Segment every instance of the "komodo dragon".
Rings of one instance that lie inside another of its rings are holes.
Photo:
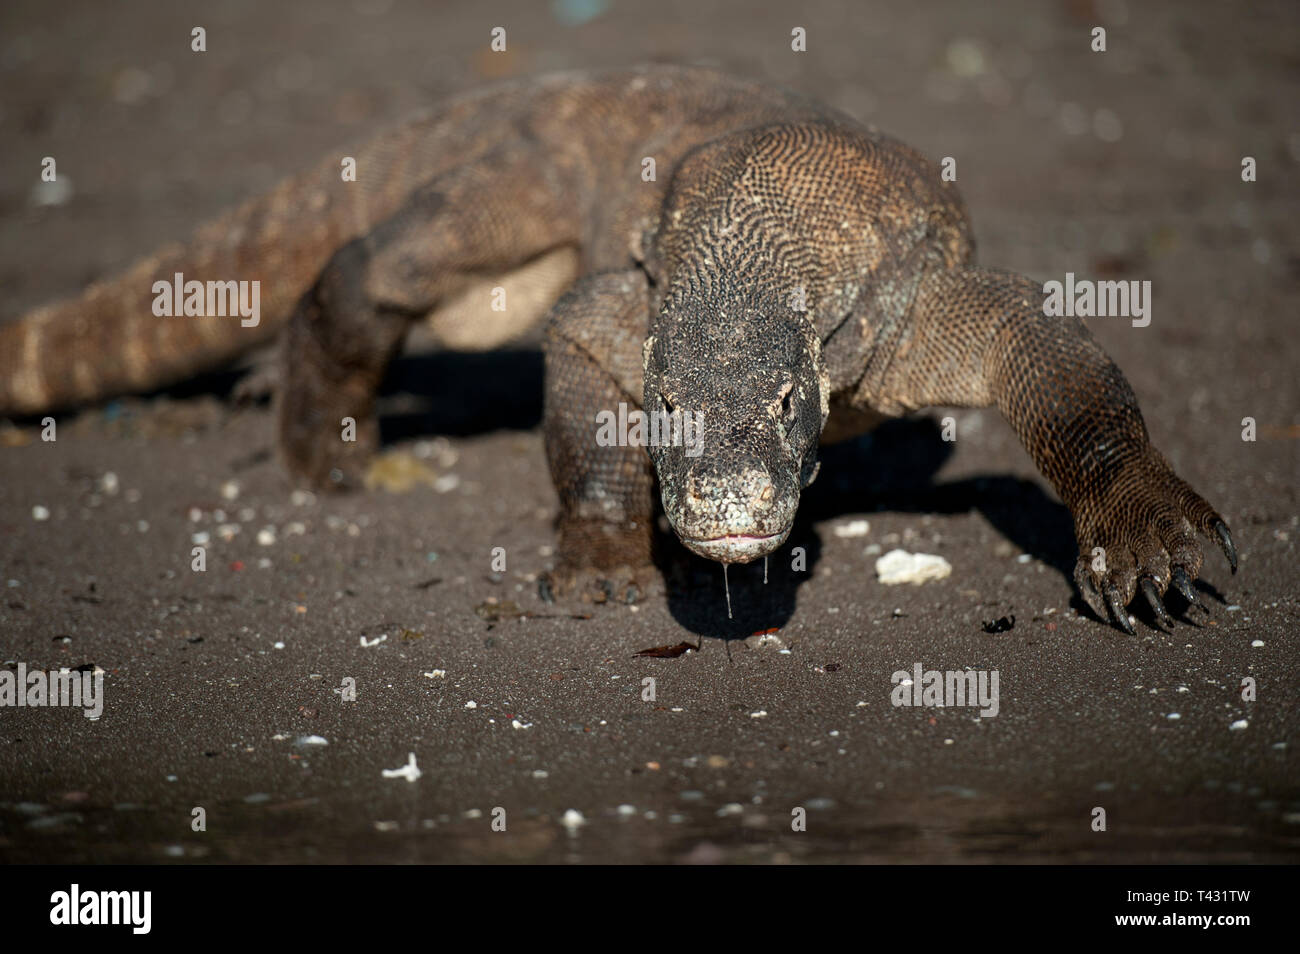
[[[355,151],[356,180],[344,181],[338,155],[74,299],[38,310],[0,329],[0,414],[25,415],[167,384],[228,360],[284,327],[282,379],[275,402],[281,455],[292,476],[320,488],[350,483],[376,445],[375,392],[414,321],[427,317],[442,342],[488,348],[521,332],[550,309],[545,335],[545,442],[561,506],[555,586],[564,593],[582,581],[634,574],[650,562],[655,475],[667,519],[688,549],[725,565],[766,556],[787,540],[801,494],[816,475],[818,442],[832,428],[933,406],[997,406],[1073,515],[1080,552],[1074,579],[1092,610],[1132,634],[1127,608],[1140,591],[1162,625],[1173,623],[1161,600],[1170,585],[1199,605],[1193,582],[1203,564],[1197,531],[1218,542],[1235,572],[1237,557],[1227,525],[1151,445],[1133,390],[1080,321],[1044,315],[1042,289],[1027,278],[974,265],[971,227],[956,189],[918,152],[802,96],[704,69],[654,66],[613,72],[560,74],[512,82],[457,97]],[[260,280],[263,320],[252,328],[231,317],[155,317],[153,284],[176,273],[195,280]],[[681,446],[602,446],[596,439],[596,414],[620,405],[702,415],[702,454]],[[504,312],[485,306],[497,285],[508,290]],[[357,421],[359,440],[342,441],[341,420]]]

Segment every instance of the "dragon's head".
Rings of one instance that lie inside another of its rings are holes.
[[[749,562],[780,548],[791,530],[801,491],[816,476],[818,444],[828,407],[827,380],[821,369],[820,343],[803,315],[772,300],[712,302],[687,298],[665,303],[644,345],[644,410],[681,423],[681,440],[660,440],[648,447],[658,476],[665,513],[680,540],[696,554],[727,564]]]

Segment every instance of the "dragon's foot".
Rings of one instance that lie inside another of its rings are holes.
[[[575,598],[588,603],[637,603],[661,583],[661,578],[651,559],[651,530],[649,520],[621,525],[602,521],[561,518],[558,555],[555,568],[542,576],[539,582],[539,596],[548,602],[566,598]]]
[[[279,452],[284,465],[295,480],[316,490],[335,490],[358,486],[362,483],[365,466],[379,446],[379,428],[371,407],[373,402],[365,387],[349,388],[347,380],[331,386],[323,376],[291,372],[286,384],[277,397],[277,417]]]
[[[1073,575],[1084,599],[1101,619],[1109,618],[1129,635],[1135,634],[1126,609],[1140,593],[1161,625],[1171,627],[1174,621],[1163,604],[1163,596],[1172,585],[1190,604],[1206,609],[1193,585],[1204,560],[1198,533],[1218,543],[1235,574],[1238,556],[1229,529],[1219,513],[1173,472],[1161,454],[1151,448],[1146,455],[1121,467],[1101,492],[1072,506],[1081,552]]]

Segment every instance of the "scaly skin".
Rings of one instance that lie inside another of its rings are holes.
[[[126,276],[0,331],[0,412],[26,413],[162,383],[225,359],[253,342],[232,321],[142,318],[149,283],[176,270],[200,280],[263,277],[264,314],[259,336],[287,321],[278,417],[282,455],[291,474],[318,487],[353,483],[375,442],[374,393],[412,323],[427,316],[449,341],[497,343],[525,329],[570,278],[578,279],[551,310],[546,332],[545,442],[561,505],[559,558],[549,589],[562,592],[604,577],[629,583],[649,571],[655,478],[669,523],[687,548],[723,563],[747,562],[776,550],[788,537],[802,489],[816,476],[818,442],[841,417],[897,415],[931,405],[998,406],[1074,516],[1080,551],[1076,582],[1096,613],[1132,633],[1126,608],[1140,592],[1163,623],[1171,621],[1160,599],[1171,584],[1193,602],[1202,558],[1197,532],[1216,538],[1235,570],[1236,554],[1225,524],[1151,446],[1132,389],[1078,320],[1043,316],[1041,289],[1026,279],[974,265],[970,225],[956,191],[922,155],[799,96],[699,69],[652,67],[604,74],[561,74],[463,96],[359,153],[359,184],[339,182],[336,159],[203,231],[193,245],[143,262]],[[608,447],[597,444],[595,415],[622,402],[654,412],[700,413],[704,453],[689,457],[684,447]],[[509,290],[505,318],[474,304],[499,282]],[[360,441],[340,440],[342,418],[358,420]],[[642,177],[646,157],[655,159],[655,178]]]

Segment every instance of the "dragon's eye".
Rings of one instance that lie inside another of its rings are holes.
[[[791,384],[786,384],[782,392],[781,401],[781,415],[782,421],[787,423],[793,421],[795,417],[795,408],[793,398],[793,388]]]

